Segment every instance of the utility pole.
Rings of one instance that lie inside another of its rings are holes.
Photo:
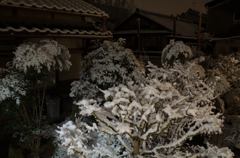
[[[193,1],[194,7],[194,11],[195,9],[195,5],[198,3],[194,2]]]
[[[173,21],[173,36],[176,36],[176,21],[179,20],[179,15],[178,13],[176,17],[174,17],[173,13],[171,16],[171,20]]]
[[[137,19],[138,25],[138,51],[140,51],[140,40],[141,42],[140,37],[140,18]]]
[[[201,23],[202,13],[199,13],[199,19],[198,32],[197,45],[197,51],[200,51],[200,39],[201,27]]]

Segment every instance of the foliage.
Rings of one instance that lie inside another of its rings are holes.
[[[63,46],[59,45],[54,41],[44,40],[39,43],[32,44],[32,43],[19,45],[16,50],[15,55],[13,59],[12,65],[7,69],[5,74],[1,75],[0,84],[0,102],[3,106],[5,114],[9,114],[13,113],[17,116],[18,126],[16,126],[16,122],[10,122],[7,127],[12,127],[15,132],[21,133],[19,139],[23,137],[27,142],[27,148],[29,148],[37,154],[39,149],[40,143],[40,139],[35,139],[35,136],[41,134],[42,126],[42,113],[45,95],[45,92],[47,83],[53,80],[51,73],[52,70],[57,70],[62,71],[63,69],[67,70],[70,68],[71,64],[69,60],[70,56],[68,50]],[[40,87],[41,85],[43,89]],[[19,117],[19,113],[21,114]],[[15,101],[16,103],[12,102]]]
[[[15,102],[15,104],[20,105],[21,101],[20,100],[21,97],[26,96],[26,88],[28,84],[28,82],[22,82],[24,79],[24,77],[20,74],[17,72],[11,71],[7,69],[2,69],[2,70],[0,73],[0,103],[4,101],[5,100],[14,100]],[[9,108],[4,109],[7,111],[11,110],[10,106]],[[7,75],[4,75],[5,74]]]
[[[70,66],[71,66],[71,62],[69,61],[70,55],[66,47],[60,45],[55,41],[43,40],[38,43],[31,44],[33,43],[25,44],[25,43],[19,46],[14,54],[15,56],[13,60],[13,64],[16,68],[17,69],[24,72],[26,75],[27,71],[31,71],[32,69],[39,74],[39,73],[43,73],[44,69],[48,69],[44,71],[57,70],[61,71],[64,69],[69,70]]]
[[[167,62],[168,64],[172,65],[175,60],[179,60],[179,58],[181,62],[185,62],[187,60],[191,59],[193,56],[192,52],[190,47],[186,45],[181,41],[177,41],[175,42],[174,40],[170,40],[170,44],[165,47],[162,52],[161,62],[163,63]]]
[[[221,99],[224,104],[222,107],[226,106],[225,114],[239,114],[239,109],[238,111],[239,103],[238,105],[239,99],[239,95],[240,79],[239,73],[240,71],[240,67],[239,63],[240,59],[240,53],[236,51],[235,55],[234,53],[223,56],[224,55],[219,55],[218,59],[211,60],[207,63],[207,67],[209,67],[209,69],[207,69],[207,76],[212,77],[218,75],[216,76],[221,76],[221,78],[218,83],[215,91],[220,93],[223,94],[220,99]]]
[[[75,81],[70,85],[72,86],[70,96],[74,98],[75,101],[79,101],[84,98],[97,98],[100,102],[104,99],[103,97],[97,88],[100,88],[104,90],[113,86],[116,86],[122,83],[126,83],[130,80],[134,80],[135,82],[139,83],[142,78],[138,77],[142,75],[138,72],[142,69],[144,74],[144,68],[142,68],[140,64],[130,49],[124,48],[125,40],[120,38],[117,42],[104,41],[102,47],[93,51],[86,56],[82,64],[84,68],[80,74],[80,81]]]
[[[233,124],[234,127],[232,129],[230,135],[225,138],[224,141],[225,142],[229,145],[227,146],[230,146],[231,149],[236,148],[240,149],[240,123],[239,121],[235,124]]]
[[[224,55],[219,55],[219,58],[214,60],[209,63],[209,68],[210,68],[209,72],[210,74],[213,70],[213,73],[219,72],[221,74],[226,78],[229,83],[235,87],[239,87],[239,83],[240,75],[239,77],[240,67],[239,63],[240,57],[240,52],[235,53],[237,54],[231,54],[223,56]]]
[[[60,138],[66,141],[61,145],[68,146],[68,155],[78,151],[85,157],[147,157],[197,157],[201,156],[224,157],[233,157],[234,154],[227,148],[219,148],[209,145],[207,149],[198,146],[194,147],[183,147],[182,145],[186,140],[191,138],[196,135],[206,133],[204,134],[222,133],[221,128],[223,125],[223,119],[220,113],[214,114],[213,109],[214,99],[220,95],[215,93],[214,89],[217,81],[221,77],[217,77],[211,82],[207,82],[207,79],[201,79],[205,71],[197,64],[203,59],[199,58],[191,61],[186,61],[183,63],[174,60],[172,65],[167,64],[163,64],[163,67],[159,68],[149,62],[148,69],[149,73],[147,77],[138,84],[130,80],[127,82],[115,85],[107,89],[98,89],[103,93],[106,101],[102,102],[93,98],[84,99],[78,102],[77,104],[81,110],[80,114],[83,116],[89,116],[93,115],[98,121],[97,123],[89,124],[82,122],[78,120],[74,123],[71,121],[59,128]],[[164,49],[175,53],[176,54],[185,53],[188,48],[183,47],[178,42],[176,47],[169,45]],[[106,141],[96,141],[94,147],[89,144],[91,134],[98,133],[99,140],[106,139]],[[190,57],[191,51],[187,51],[186,57]],[[111,137],[106,137],[107,133]]]
[[[213,35],[207,32],[203,32],[201,33],[200,34],[200,50],[205,53],[208,54],[212,54],[213,52],[213,47],[211,42],[210,41],[213,36]]]

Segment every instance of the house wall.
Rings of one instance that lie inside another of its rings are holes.
[[[160,51],[164,49],[164,48],[168,43],[168,41],[167,34],[144,34],[142,35],[141,36],[141,48],[145,50],[146,51]]]
[[[51,13],[46,12],[36,11],[24,10],[18,9],[16,12],[16,17],[23,18],[31,19],[44,20],[50,20],[52,19],[51,14]]]
[[[167,34],[152,34],[148,33],[150,34],[140,34],[141,42],[140,46],[141,50],[150,51],[160,51],[169,43],[169,39],[167,38]],[[116,40],[121,37],[126,39],[126,42],[125,47],[128,48],[132,49],[133,51],[137,51],[138,47],[138,39],[137,34],[120,34],[122,35],[117,34],[119,35],[114,35],[114,40]]]
[[[143,30],[166,30],[166,28],[160,26],[153,22],[152,22],[145,18],[141,16],[135,14],[135,15],[132,16],[132,17],[122,24],[123,25],[119,27],[115,30],[117,31],[122,30],[134,30],[138,29],[138,23],[137,19],[140,18],[140,29]]]
[[[14,54],[13,53],[16,47],[16,42],[14,38],[0,38],[0,67],[5,68],[6,68],[6,66],[7,62],[13,61],[12,60]]]
[[[20,9],[10,8],[1,8],[0,11],[0,17],[3,22],[8,21],[12,21],[12,20],[20,22],[24,22],[29,23],[27,22],[34,23],[55,24],[59,24],[64,25],[68,24],[68,25],[72,24],[81,25],[85,25],[85,18],[82,16],[75,15],[69,14],[57,13],[53,13],[34,10],[26,10],[19,8]]]
[[[12,10],[7,8],[1,8],[0,11],[0,15],[3,17],[11,17],[12,15]]]
[[[240,21],[234,21],[234,11],[240,11],[239,2],[239,0],[229,0],[218,4],[218,5],[213,6],[208,9],[208,31],[211,33],[215,32],[215,36],[218,37],[224,37],[235,36],[240,35]]]
[[[74,79],[79,79],[80,75],[79,73],[81,72],[82,68],[81,63],[80,63],[82,60],[82,56],[83,52],[81,48],[82,48],[82,39],[76,39],[60,38],[55,40],[60,44],[64,45],[64,46],[68,47],[69,50],[71,55],[70,61],[72,64],[72,65],[69,71],[65,71],[59,72],[59,81],[69,80]]]
[[[240,51],[240,39],[235,39],[237,40],[231,39],[233,40],[226,40],[216,41],[215,46],[215,53],[217,54],[221,54],[226,55],[230,53],[235,50]]]
[[[140,18],[140,34],[141,32],[141,30],[167,30],[166,28],[140,15],[136,14],[132,15],[127,21],[123,22],[116,30],[117,31],[136,30],[138,29],[138,24],[137,19]],[[150,51],[161,51],[168,43],[167,34],[163,33],[156,34],[150,33],[143,33],[141,34],[140,35],[141,41],[140,48],[141,46],[141,50]],[[138,39],[137,34],[114,34],[114,39],[116,40],[121,37],[126,39],[126,43],[125,47],[128,48],[133,49],[131,50],[136,51],[138,48]]]

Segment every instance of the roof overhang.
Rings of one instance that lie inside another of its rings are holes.
[[[213,0],[205,4],[205,8],[213,7],[214,6],[220,3],[226,1],[224,0]]]
[[[216,41],[229,40],[236,39],[240,39],[240,36],[233,36],[231,37],[223,37],[225,38],[217,37],[209,38],[209,41]]]
[[[197,37],[193,36],[173,36],[171,35],[166,37],[171,38],[185,39],[193,40],[197,40]]]
[[[19,37],[24,38],[74,38],[89,39],[111,39],[114,37],[110,35],[111,36],[105,36],[89,35],[35,35],[19,34],[0,34],[0,37],[9,38],[21,38]]]
[[[10,37],[8,38],[16,37],[35,38],[75,38],[94,39],[108,39],[113,37],[111,32],[109,31],[100,32],[102,31],[90,31],[74,29],[68,30],[70,29],[60,29],[56,28],[52,29],[48,28],[36,28],[38,27],[27,28],[23,26],[17,27],[19,28],[15,28],[11,26],[7,26],[3,28],[0,28],[0,37]]]
[[[7,8],[18,9],[25,10],[38,11],[42,12],[55,13],[68,14],[82,16],[92,17],[99,18],[103,18],[104,20],[110,17],[107,15],[90,14],[86,13],[82,13],[67,11],[53,10],[45,9],[37,8],[33,8],[29,7],[21,6],[10,5],[0,4],[0,8]]]
[[[140,34],[171,34],[172,32],[171,31],[161,30],[140,30]],[[137,34],[138,32],[138,30],[127,30],[123,31],[117,31],[112,34],[116,35],[129,34]]]

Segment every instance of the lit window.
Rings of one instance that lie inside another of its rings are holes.
[[[240,11],[235,11],[234,14],[234,20],[239,21],[240,21]]]

